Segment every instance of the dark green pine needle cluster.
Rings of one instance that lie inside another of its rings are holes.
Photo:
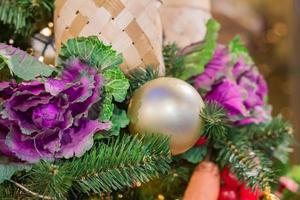
[[[218,140],[223,139],[226,135],[228,131],[229,127],[228,126],[229,121],[227,117],[226,113],[223,107],[219,106],[219,104],[214,102],[207,102],[205,107],[202,111],[200,115],[204,121],[203,135],[208,139],[211,140]]]
[[[163,54],[166,72],[166,75],[169,76],[176,77],[180,77],[184,69],[184,57],[179,55],[178,56],[180,49],[176,44],[177,43],[174,43],[164,46],[163,50]]]
[[[159,73],[157,69],[155,69],[152,65],[148,65],[146,68],[142,68],[140,67],[133,69],[135,70],[130,71],[129,76],[130,86],[131,92],[132,92],[139,88],[144,84],[149,81],[153,80],[159,77]]]
[[[215,149],[214,153],[216,153],[216,162],[220,164],[221,168],[228,165],[241,181],[245,182],[248,186],[253,188],[258,187],[265,190],[274,180],[274,169],[272,169],[273,161],[278,160],[286,163],[287,156],[292,139],[292,131],[291,126],[280,117],[273,118],[270,122],[242,127],[234,126],[227,117],[224,109],[214,102],[208,102],[201,115],[205,124],[203,132],[208,139],[211,146]]]
[[[161,174],[168,172],[170,167],[171,157],[169,146],[169,141],[168,137],[157,135],[153,135],[149,134],[142,137],[132,136],[125,135],[116,139],[111,139],[106,143],[97,143],[93,149],[88,152],[82,157],[69,160],[59,161],[53,163],[45,162],[41,162],[33,166],[30,172],[23,176],[14,178],[18,181],[27,189],[37,194],[55,199],[66,199],[72,197],[71,199],[83,199],[77,195],[84,193],[88,196],[106,194],[116,190],[121,190],[127,187],[133,187],[138,184],[144,183],[156,178]],[[31,198],[35,198],[34,194]]]
[[[54,0],[0,0],[0,28],[2,31],[0,35],[0,42],[8,43],[10,39],[14,39],[14,44],[22,48],[28,48],[29,46],[30,38],[32,34],[39,30],[43,28],[53,19],[52,14],[53,16],[54,4]]]
[[[245,184],[253,189],[259,187],[263,190],[268,187],[269,187],[270,183],[274,181],[273,176],[273,172],[270,167],[271,161],[261,152],[257,150],[253,150],[253,148],[245,141],[241,140],[238,138],[233,138],[236,140],[232,141],[224,140],[223,142],[217,143],[219,144],[218,148],[220,149],[218,156],[216,160],[223,166],[230,166],[231,171],[237,176],[239,180],[243,181]]]

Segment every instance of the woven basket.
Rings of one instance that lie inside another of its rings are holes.
[[[180,47],[184,47],[193,43],[201,41],[204,37],[206,32],[206,23],[210,16],[210,0],[164,0],[160,12],[163,26],[164,42],[166,44],[176,42]]]
[[[162,56],[162,27],[160,19],[159,10],[161,2],[157,0],[55,0],[55,29],[56,47],[59,52],[61,44],[72,38],[80,36],[88,36],[95,35],[106,44],[111,45],[116,50],[124,55],[124,62],[121,67],[125,73],[137,67],[151,64],[158,69],[162,76],[164,72],[164,68]]]

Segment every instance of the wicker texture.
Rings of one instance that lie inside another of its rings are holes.
[[[124,62],[121,67],[125,73],[139,66],[145,66],[149,64],[159,68],[160,74],[164,74],[164,68],[162,56],[162,27],[159,12],[159,8],[162,4],[157,0],[55,0],[55,30],[56,46],[59,52],[61,44],[72,38],[80,36],[88,36],[95,35],[106,44],[111,45],[116,50],[124,55]]]
[[[160,12],[163,26],[164,42],[165,44],[175,42],[181,47],[184,47],[196,42],[203,40],[206,32],[206,23],[210,16],[210,9],[211,5],[210,0],[164,0]]]

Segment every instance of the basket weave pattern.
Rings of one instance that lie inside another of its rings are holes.
[[[60,49],[61,43],[65,43],[68,39],[80,36],[88,36],[95,35],[106,44],[111,45],[116,50],[124,55],[124,62],[121,67],[125,73],[139,66],[145,66],[151,63],[154,67],[158,67],[161,75],[164,71],[164,67],[162,59],[162,27],[159,12],[160,2],[156,0],[55,0],[55,14],[54,18],[55,24],[56,49]]]

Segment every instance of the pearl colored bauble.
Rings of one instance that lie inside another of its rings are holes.
[[[145,84],[135,92],[130,102],[128,110],[128,115],[130,119],[130,130],[132,134],[159,133],[170,136],[171,143],[170,146],[172,154],[175,155],[185,152],[193,146],[199,138],[201,134],[201,126],[202,121],[200,117],[200,113],[204,105],[202,98],[196,90],[189,84],[179,79],[163,77],[148,82]]]

